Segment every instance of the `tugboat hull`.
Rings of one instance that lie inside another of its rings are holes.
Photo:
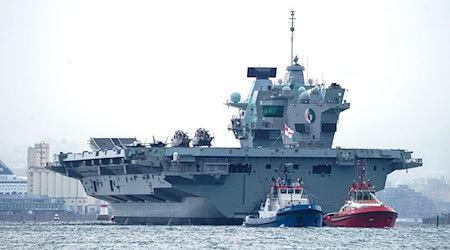
[[[325,226],[344,227],[357,227],[380,228],[389,228],[393,227],[397,218],[397,213],[391,208],[383,206],[379,207],[370,207],[362,208],[354,210],[337,213],[330,213],[324,216],[324,220],[323,221]]]
[[[279,210],[276,216],[265,218],[258,218],[251,216],[245,217],[243,225],[249,227],[318,227],[322,226],[323,218],[323,214],[320,206],[316,205],[299,205],[285,208]]]

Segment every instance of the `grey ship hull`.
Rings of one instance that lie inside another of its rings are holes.
[[[190,197],[180,202],[172,203],[155,203],[147,202],[143,203],[139,202],[119,203],[112,203],[113,210],[117,216],[115,216],[116,223],[123,224],[140,224],[163,225],[235,225],[242,224],[242,218],[227,218],[216,209],[207,199],[203,198]]]
[[[422,164],[416,160],[410,158],[410,152],[402,150],[352,149],[310,149],[288,148],[150,148],[128,148],[125,153],[123,149],[118,151],[96,152],[82,155],[68,154],[62,163],[51,167],[52,170],[80,179],[88,195],[110,202],[117,223],[130,224],[240,224],[245,216],[256,212],[261,201],[264,200],[273,177],[278,176],[282,166],[289,164],[289,174],[294,177],[302,177],[311,198],[324,209],[324,213],[338,210],[347,196],[348,187],[357,176],[356,159],[363,159],[367,160],[366,175],[379,191],[384,187],[387,175],[395,170],[415,167]],[[131,160],[124,155],[140,155],[141,159]],[[104,163],[101,159],[108,159],[108,165]]]

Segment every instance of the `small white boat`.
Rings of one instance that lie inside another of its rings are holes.
[[[56,213],[54,216],[53,220],[55,221],[59,221],[60,217],[59,219],[59,214]]]

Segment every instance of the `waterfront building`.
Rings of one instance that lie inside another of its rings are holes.
[[[16,176],[6,165],[5,163],[0,160],[0,195],[21,194],[26,194],[27,192],[27,180]]]
[[[387,205],[393,208],[397,211],[399,218],[404,219],[420,219],[428,217],[434,215],[436,210],[436,204],[429,198],[422,195],[421,193],[417,192],[406,185],[400,185],[397,187],[393,187],[387,188],[381,191],[377,192],[377,197]]]
[[[96,199],[87,195],[79,180],[73,179],[48,170],[44,167],[51,163],[50,154],[50,148],[49,144],[41,142],[43,143],[37,143],[32,147],[28,147],[28,162],[27,166],[28,192],[29,194],[46,195],[51,198],[63,198],[67,209],[80,214],[93,214],[97,212],[97,203]]]

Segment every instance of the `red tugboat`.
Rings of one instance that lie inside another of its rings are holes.
[[[374,186],[370,183],[370,179],[368,182],[364,182],[365,166],[365,160],[358,160],[359,174],[359,183],[353,182],[353,183],[349,190],[349,198],[337,213],[329,213],[324,216],[323,222],[325,226],[346,227],[363,227],[378,228],[393,227],[397,218],[397,213],[391,208],[386,206],[376,198]]]

